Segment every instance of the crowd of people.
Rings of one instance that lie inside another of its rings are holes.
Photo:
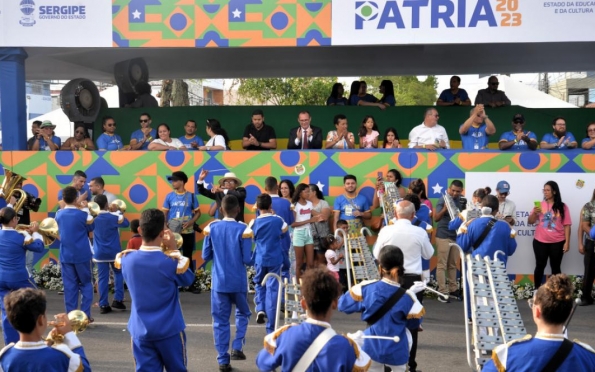
[[[417,371],[418,332],[422,329],[424,281],[429,279],[428,260],[433,256],[432,225],[437,222],[435,239],[438,262],[436,271],[441,303],[462,298],[456,279],[459,254],[449,243],[456,243],[465,251],[489,257],[502,250],[504,262],[515,253],[515,203],[508,198],[511,187],[507,181],[499,181],[492,196],[490,188],[476,190],[468,203],[461,195],[464,183],[454,179],[446,191],[455,207],[462,211],[463,218],[450,213],[442,197],[435,206],[427,199],[425,182],[415,179],[405,188],[399,171],[392,169],[385,175],[379,174],[373,200],[357,192],[357,176],[343,176],[344,191],[330,206],[316,185],[298,184],[268,176],[254,207],[257,217],[247,223],[244,216],[246,193],[241,180],[229,171],[211,189],[205,186],[206,170],[201,171],[197,181],[199,194],[212,199],[215,218],[204,230],[203,261],[212,263],[211,308],[216,353],[220,371],[231,371],[231,361],[246,360],[243,344],[252,313],[248,304],[246,266],[255,266],[255,322],[266,326],[265,346],[255,361],[263,372],[279,367],[287,371],[304,364],[320,371],[339,365],[358,370],[383,371],[386,365],[394,371]],[[59,193],[60,208],[55,217],[60,233],[60,253],[66,313],[80,308],[92,323],[91,304],[93,296],[92,262],[98,267],[99,314],[109,314],[113,309],[125,310],[123,282],[127,283],[132,306],[128,325],[137,370],[186,370],[184,320],[178,293],[180,288],[192,288],[195,280],[193,254],[200,210],[196,194],[186,191],[187,175],[179,170],[168,177],[173,190],[164,199],[161,210],[149,209],[142,212],[140,220],[128,221],[114,201],[116,196],[107,191],[102,177],[93,178],[87,187],[87,174],[77,170],[70,184]],[[5,371],[18,370],[29,341],[56,363],[75,363],[84,370],[91,370],[81,345],[67,319],[52,331],[70,340],[57,349],[70,357],[63,359],[39,339],[45,324],[45,295],[36,289],[26,265],[26,251],[40,252],[45,247],[36,222],[23,230],[15,231],[19,218],[14,196],[0,212],[0,287],[3,333],[9,351],[0,354],[0,365]],[[505,345],[494,350],[494,365],[513,365],[520,362],[514,356],[541,345],[542,333],[554,330],[567,318],[566,308],[572,303],[572,286],[559,267],[563,256],[570,248],[571,212],[563,202],[559,186],[552,180],[543,186],[543,200],[531,210],[527,221],[537,227],[534,240],[536,293],[532,309],[539,330],[535,340]],[[382,206],[384,214],[389,212],[380,200],[391,182],[397,192],[392,221],[382,218],[373,254],[379,265],[381,280],[361,283],[346,289],[345,242],[331,234],[338,229],[356,230],[372,217],[372,210]],[[267,274],[302,280],[302,305],[307,314],[304,324],[277,328],[278,281],[272,277],[263,283]],[[585,276],[579,306],[592,305],[593,251],[595,232],[595,191],[591,200],[582,209],[579,230],[579,251],[585,255]],[[350,314],[357,312],[369,328],[346,337],[334,334],[330,322],[334,309]],[[591,359],[591,348],[577,343],[564,363],[578,371]],[[121,252],[119,230],[130,225],[136,235],[129,241],[127,250]],[[310,360],[303,360],[306,349],[320,337],[325,340]],[[232,306],[235,306],[236,337],[231,339],[230,320]],[[543,271],[549,259],[553,274],[544,286]],[[108,284],[112,271],[115,291],[110,307]],[[88,203],[95,202],[101,210],[93,216]],[[399,342],[386,343],[381,338],[399,336]],[[182,242],[178,247],[173,232],[181,234]]]

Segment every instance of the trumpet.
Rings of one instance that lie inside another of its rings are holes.
[[[114,205],[122,212],[120,213],[125,213],[127,208],[126,204],[123,200],[119,199],[115,199],[110,205]]]
[[[44,245],[48,246],[52,244],[56,239],[59,239],[59,231],[57,223],[54,218],[48,217],[41,221],[39,225],[38,231],[42,236]],[[35,222],[30,225],[18,224],[15,229],[18,232],[29,232]]]
[[[84,332],[90,322],[87,316],[83,311],[79,310],[74,310],[68,313],[68,319],[72,327],[73,333],[78,334]],[[64,339],[64,335],[57,332],[51,332],[46,339],[46,341],[57,344],[62,343]],[[47,326],[60,327],[65,326],[65,322],[57,321],[50,321]]]

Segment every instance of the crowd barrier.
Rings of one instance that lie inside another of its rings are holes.
[[[473,172],[496,173],[482,185],[494,188],[502,176],[497,173],[556,173],[565,178],[567,173],[578,173],[585,182],[584,187],[591,195],[595,182],[595,154],[579,151],[557,152],[507,152],[491,151],[465,152],[450,150],[433,152],[408,150],[382,151],[287,151],[263,152],[189,152],[179,151],[157,152],[0,152],[0,164],[27,178],[24,190],[38,196],[43,200],[40,211],[32,214],[32,220],[39,221],[47,216],[53,216],[57,208],[57,192],[69,184],[76,169],[85,171],[90,178],[102,175],[106,184],[105,188],[125,201],[128,207],[126,215],[129,219],[138,218],[142,210],[148,208],[161,208],[164,198],[172,189],[166,177],[174,171],[185,171],[190,178],[186,186],[188,191],[196,191],[196,180],[201,169],[233,171],[242,181],[247,193],[245,212],[247,222],[254,216],[252,208],[258,194],[262,193],[265,178],[272,175],[280,179],[288,179],[295,183],[313,183],[319,185],[331,206],[335,197],[343,193],[343,175],[351,174],[357,175],[359,191],[371,201],[378,172],[385,172],[396,167],[404,177],[404,186],[412,179],[422,178],[427,185],[428,195],[434,206],[452,180],[459,179],[465,181],[466,173]],[[58,259],[57,245],[35,257],[37,267]],[[199,222],[203,227],[209,222],[208,210],[212,200],[199,196],[201,215]],[[202,235],[198,234],[194,259],[201,265]],[[226,171],[210,173],[205,181],[210,184],[216,182]],[[121,232],[122,245],[126,243],[132,234],[126,229]],[[534,188],[537,198],[541,195],[541,185],[528,184],[522,186]],[[571,211],[573,219],[573,235],[576,236],[576,219],[579,211]],[[299,176],[295,170],[298,163],[304,166],[305,172]],[[521,280],[532,271],[517,272],[517,280]],[[467,190],[469,198],[473,190]],[[432,270],[436,266],[433,259]],[[582,270],[573,274],[582,274]]]

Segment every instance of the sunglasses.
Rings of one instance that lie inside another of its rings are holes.
[[[595,132],[595,128],[590,128],[589,130],[588,128],[588,132]]]
[[[516,119],[518,120],[514,120],[514,123],[517,124],[524,124],[524,121],[520,120]]]
[[[145,123],[149,122],[149,119],[144,120],[146,119],[140,119],[139,122],[141,123]]]
[[[117,124],[115,123],[107,123],[106,126],[111,127],[116,127]]]
[[[490,83],[490,85],[498,86],[499,84],[499,82],[494,82]]]

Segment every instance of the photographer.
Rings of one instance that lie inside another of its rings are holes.
[[[27,150],[32,150],[33,145],[37,137],[38,139],[40,135],[40,126],[42,122],[38,120],[37,120],[32,123],[31,129],[32,137],[28,139],[27,144]]]

